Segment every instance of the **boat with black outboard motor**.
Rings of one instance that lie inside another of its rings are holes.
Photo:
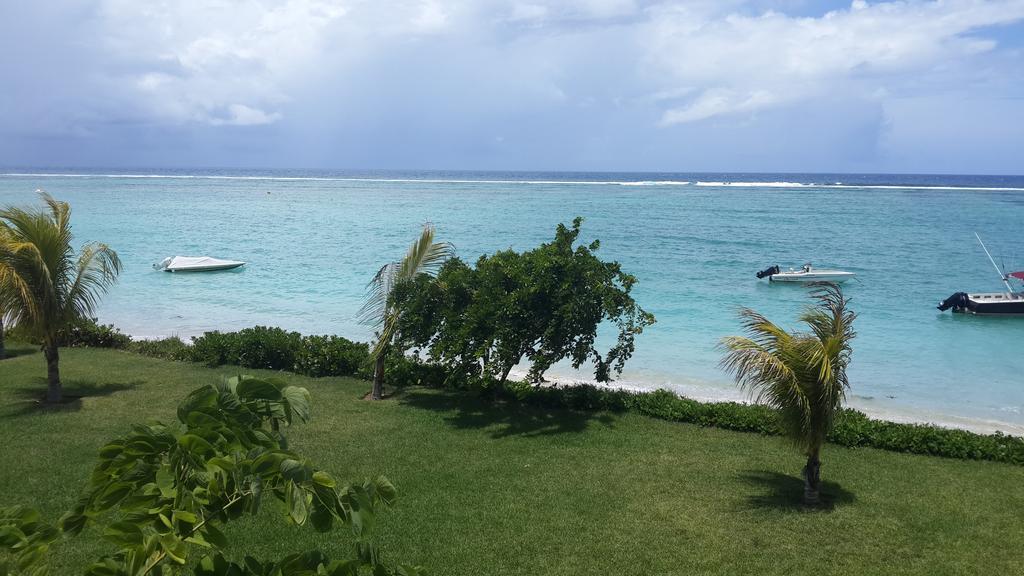
[[[969,313],[979,315],[1024,316],[1024,289],[1015,292],[1010,283],[1010,278],[1024,282],[1024,271],[1005,273],[997,265],[978,234],[976,233],[977,239],[1006,287],[1006,292],[995,292],[979,293],[957,292],[938,304],[937,308],[941,311],[950,310],[956,313]]]
[[[766,277],[772,282],[824,282],[841,283],[855,277],[855,273],[839,270],[813,268],[812,263],[806,263],[799,269],[791,268],[787,271],[783,272],[777,264],[755,274],[759,280]]]

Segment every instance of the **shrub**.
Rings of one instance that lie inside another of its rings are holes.
[[[302,338],[298,332],[288,332],[282,329],[259,326],[255,327],[244,329],[238,332],[238,365],[249,368],[259,368],[277,370],[292,370],[295,364],[296,351],[301,344]]]
[[[372,371],[368,345],[336,336],[303,336],[296,332],[289,332],[279,328],[257,326],[239,331],[225,333],[214,331],[192,339],[192,346],[187,348],[178,359],[185,359],[211,366],[228,365],[276,370],[286,370],[313,377],[334,376],[354,376],[368,378]]]
[[[282,329],[258,326],[244,329],[238,332],[222,333],[218,331],[208,332],[192,339],[192,349],[189,354],[190,360],[213,366],[228,364],[251,368],[257,368],[277,370],[290,370],[294,367],[296,351],[301,343],[301,336],[296,332],[288,332]]]
[[[192,338],[192,343],[188,355],[188,360],[205,364],[212,367],[227,364],[237,365],[239,361],[239,340],[238,333],[222,333],[218,331],[205,332],[202,336]]]
[[[66,347],[91,347],[125,349],[132,340],[130,336],[121,332],[114,325],[102,325],[94,318],[81,318],[69,324],[61,330],[58,336],[58,345]],[[42,345],[42,340],[26,326],[20,324],[6,329],[6,337],[11,340],[33,344]]]
[[[60,333],[60,345],[70,347],[88,347],[124,349],[129,345],[132,339],[129,335],[124,334],[112,325],[100,325],[96,318],[84,318],[68,325]]]
[[[679,396],[671,391],[635,392],[586,384],[565,386],[537,386],[524,382],[510,382],[501,387],[495,387],[496,381],[479,381],[470,384],[485,397],[502,399],[548,409],[568,409],[584,411],[632,411],[659,419],[768,435],[782,435],[778,412],[768,406],[729,402],[700,402]],[[892,451],[961,459],[985,460],[1024,465],[1024,438],[997,433],[984,435],[963,430],[943,428],[931,425],[899,423],[871,419],[857,410],[845,409],[840,411],[834,426],[827,438],[829,442],[848,447],[868,447]],[[425,382],[440,385],[442,378]]]
[[[314,377],[333,376],[356,376],[367,378],[372,374],[372,368],[368,368],[371,362],[368,344],[355,342],[336,336],[308,336],[303,338],[295,354],[294,367],[296,373]]]
[[[132,352],[147,356],[170,360],[189,360],[191,352],[188,345],[176,336],[155,340],[135,340],[128,344],[127,349]]]
[[[407,356],[393,351],[385,360],[385,371],[388,375],[389,384],[396,387],[415,385],[423,386],[453,388],[461,388],[462,379],[449,373],[446,368],[438,364],[425,361],[417,356]],[[373,358],[368,358],[367,373],[372,376],[372,366]]]

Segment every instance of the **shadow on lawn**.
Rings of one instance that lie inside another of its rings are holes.
[[[762,493],[747,497],[747,505],[751,508],[766,508],[798,510],[806,510],[817,509],[829,511],[838,506],[849,504],[855,501],[855,495],[834,482],[823,481],[820,494],[821,504],[816,508],[811,508],[803,504],[803,495],[804,481],[802,477],[788,475],[772,471],[756,471],[750,470],[740,475],[741,480],[752,486],[762,488]]]
[[[0,357],[0,361],[7,359],[11,359],[23,356],[39,353],[40,351],[38,347],[16,346],[8,346],[5,351],[5,356]]]
[[[25,386],[12,389],[12,394],[19,399],[9,405],[5,415],[10,416],[17,416],[49,411],[76,411],[82,409],[82,402],[83,398],[108,396],[115,393],[132,389],[144,382],[136,381],[125,383],[97,382],[89,380],[80,380],[76,379],[65,381],[63,388],[63,400],[60,404],[52,405],[45,403],[47,383],[46,378],[36,378],[34,386]]]
[[[513,436],[542,436],[585,431],[592,421],[610,427],[616,419],[608,414],[555,409],[545,409],[504,402],[488,402],[472,396],[446,392],[413,390],[401,394],[398,400],[409,406],[448,414],[445,418],[446,422],[458,429],[470,429],[495,428],[490,435],[493,439]]]

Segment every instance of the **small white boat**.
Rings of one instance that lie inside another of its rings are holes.
[[[855,277],[855,273],[840,270],[822,269],[815,269],[810,263],[806,263],[799,269],[792,268],[784,272],[776,265],[757,273],[759,279],[767,277],[771,282],[824,282],[841,283]]]
[[[154,268],[158,270],[163,270],[167,272],[198,272],[228,270],[240,267],[246,263],[242,261],[226,260],[214,258],[206,256],[195,257],[183,256],[174,256],[166,258],[158,264],[154,264]]]

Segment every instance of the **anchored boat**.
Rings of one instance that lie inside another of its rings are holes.
[[[841,283],[855,277],[855,273],[846,271],[814,268],[811,263],[806,263],[799,269],[790,268],[788,271],[782,272],[777,264],[755,274],[758,279],[767,278],[773,282],[826,282]]]
[[[1006,288],[1006,292],[971,293],[963,292],[957,292],[948,298],[939,303],[937,307],[940,311],[951,310],[956,313],[970,313],[980,315],[995,315],[1018,316],[1024,317],[1024,288],[1020,291],[1014,291],[1010,283],[1011,278],[1024,282],[1024,271],[1004,273],[996,263],[980,238],[976,233],[977,238],[990,261],[995,268]]]
[[[158,264],[154,264],[155,269],[170,272],[198,272],[228,270],[240,267],[246,263],[242,261],[225,260],[204,256],[197,257],[179,256],[175,256],[166,258]]]

